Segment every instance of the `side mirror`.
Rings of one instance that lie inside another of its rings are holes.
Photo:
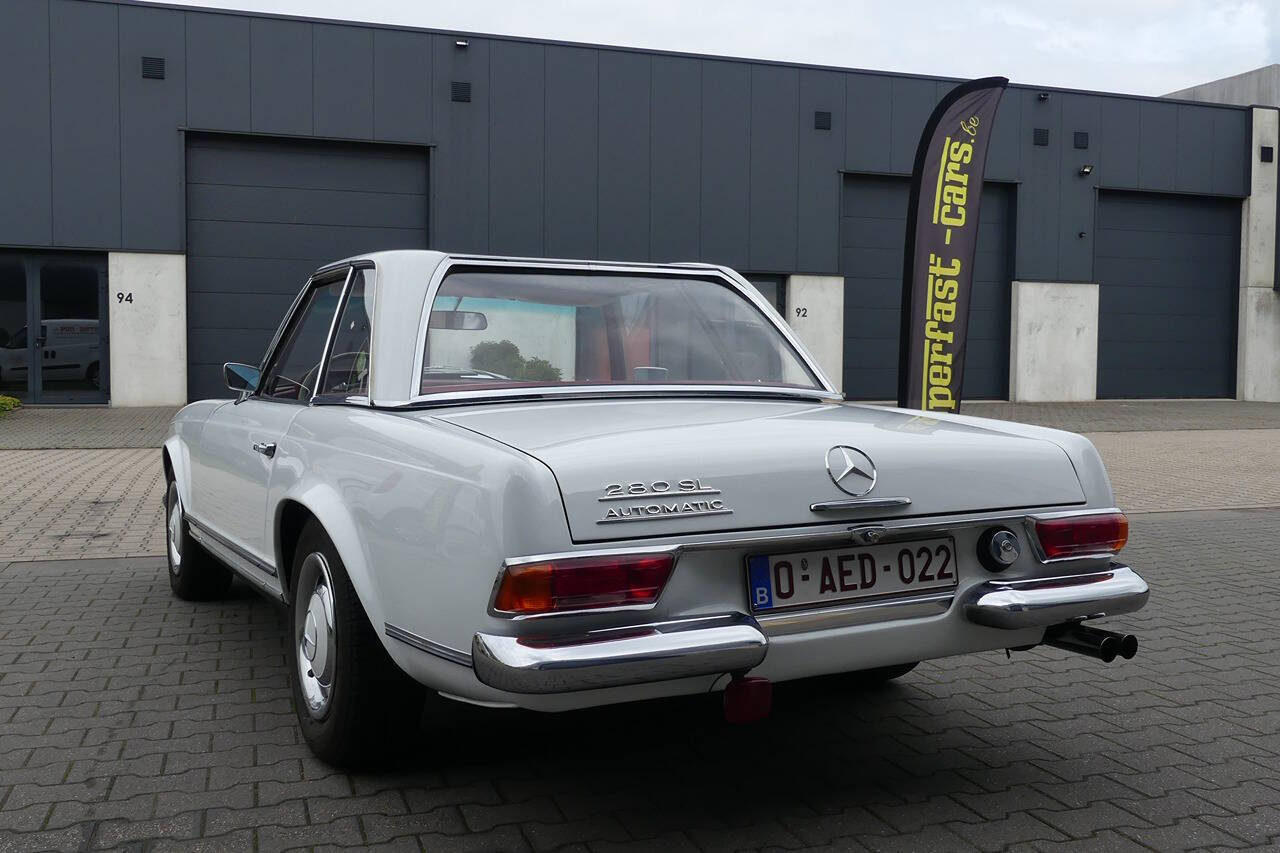
[[[484,313],[472,311],[434,310],[430,312],[428,328],[441,329],[478,331],[487,329],[487,318]]]
[[[260,370],[256,367],[239,363],[224,363],[224,381],[228,388],[236,393],[252,392],[256,390],[260,379]]]

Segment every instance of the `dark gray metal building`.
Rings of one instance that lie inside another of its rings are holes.
[[[772,295],[852,398],[893,397],[907,178],[922,124],[953,80],[94,0],[7,0],[0,8],[0,247],[0,389],[38,402],[106,400],[130,406],[222,394],[217,366],[228,360],[255,361],[307,271],[325,260],[374,249],[416,246],[485,253],[724,263],[738,268]],[[1238,392],[1243,201],[1253,194],[1260,162],[1253,109],[1014,85],[1004,95],[988,160],[966,391],[968,397],[1081,398],[1091,394],[1068,383],[1091,379],[1100,397],[1230,397]],[[1014,292],[1019,285],[1097,286],[1091,343],[1087,297],[1077,332],[1084,365],[1065,369],[1028,339],[1038,311]]]

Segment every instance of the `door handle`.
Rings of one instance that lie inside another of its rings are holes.
[[[269,458],[273,457],[276,451],[277,443],[271,443],[259,442],[252,445],[253,450]]]

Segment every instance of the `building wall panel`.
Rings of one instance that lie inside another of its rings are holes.
[[[378,29],[373,31],[374,60],[373,75],[373,138],[382,141],[426,143],[432,141],[433,77],[433,49],[436,42],[429,34]]]
[[[118,6],[82,3],[67,0],[53,0],[50,10],[51,88],[52,235],[55,244],[74,247],[113,248],[121,246],[121,174]]]
[[[48,0],[11,0],[0,15],[0,77],[8,83],[0,88],[0,186],[5,187],[6,202],[0,205],[0,245],[43,246],[53,243],[51,165],[49,21],[50,15]]]
[[[793,68],[755,65],[752,69],[751,94],[751,193],[750,197],[749,266],[751,270],[765,272],[788,272],[797,269],[797,203],[799,112],[799,71]]]
[[[314,76],[313,80],[314,132],[317,136],[358,139],[374,139],[374,83],[373,29],[317,24],[312,27]]]
[[[642,54],[603,50],[599,54],[598,200],[598,253],[604,259],[645,260],[649,258],[650,232],[651,58]]]
[[[120,9],[119,85],[120,107],[122,246],[130,250],[179,251],[184,247],[182,168],[183,139],[177,128],[186,125],[186,26],[181,11],[124,5]],[[140,64],[144,56],[165,59],[165,79],[143,79]]]
[[[186,12],[185,16],[187,60],[187,124],[193,128],[228,131],[249,131],[252,125],[251,34],[251,18],[236,15]]]
[[[703,100],[701,134],[702,167],[701,184],[701,258],[706,261],[744,268],[748,260],[750,185],[750,65],[743,63],[707,61],[703,63],[701,89]]]
[[[312,24],[300,21],[254,18],[251,22],[251,127],[254,132],[267,134],[312,135],[314,128],[314,80]]]
[[[548,47],[546,58],[546,188],[545,211],[546,253],[555,257],[597,257],[597,240],[599,95],[598,51],[564,47]]]
[[[544,253],[545,50],[543,45],[496,41],[491,46],[490,154],[489,213],[490,250],[499,254],[539,255]]]
[[[431,247],[448,251],[484,253],[490,251],[489,221],[490,131],[490,41],[470,38],[467,50],[457,50],[452,36],[433,36],[433,76],[431,93],[434,136],[445,141],[432,151],[432,212]],[[470,84],[470,102],[452,101],[451,89],[454,82]]]
[[[845,75],[827,71],[801,70],[799,81],[797,201],[795,269],[799,271],[828,271],[838,268],[839,236],[840,171],[844,155],[845,131]],[[831,128],[827,130],[814,129],[814,114],[817,110],[831,113]]]
[[[700,67],[708,65],[697,60],[676,57],[654,56],[651,67],[651,115],[650,136],[651,182],[649,220],[649,258],[654,261],[684,261],[698,259],[700,255],[699,229],[700,217],[705,215],[699,190],[700,180],[709,164],[705,162],[705,148],[699,157],[700,136],[706,129],[699,127],[700,112],[705,105],[700,85]]]

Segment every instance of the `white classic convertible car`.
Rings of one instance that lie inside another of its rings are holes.
[[[204,599],[225,594],[233,571],[288,608],[288,649],[300,728],[315,754],[337,765],[361,762],[400,727],[417,723],[426,691],[481,705],[554,711],[679,694],[722,691],[728,719],[746,721],[768,713],[771,682],[844,672],[865,681],[900,677],[923,659],[1048,643],[1108,661],[1136,653],[1135,638],[1081,624],[1087,619],[1136,611],[1147,601],[1148,585],[1116,558],[1128,534],[1098,454],[1085,437],[1044,428],[846,403],[778,315],[739,274],[723,267],[531,260],[396,250],[323,266],[303,287],[258,367],[226,364],[226,381],[238,399],[193,402],[175,417],[163,449],[170,584],[179,598]]]

